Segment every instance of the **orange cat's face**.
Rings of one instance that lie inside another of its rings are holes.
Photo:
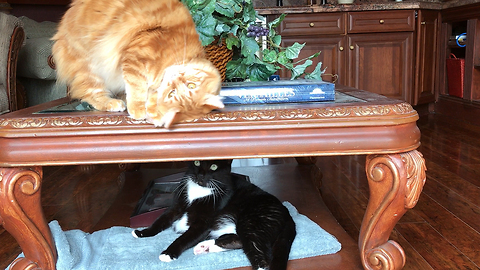
[[[177,65],[173,65],[165,69],[158,87],[154,86],[149,88],[149,97],[146,105],[147,119],[157,126],[164,126],[167,128],[172,124],[176,122],[187,121],[199,118],[214,109],[219,109],[224,107],[220,97],[218,96],[221,86],[221,79],[220,75],[214,66],[207,60],[198,60],[187,64]]]

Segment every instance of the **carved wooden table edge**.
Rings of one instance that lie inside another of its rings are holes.
[[[405,253],[399,244],[388,239],[395,225],[407,210],[414,207],[421,193],[426,178],[425,173],[426,167],[421,153],[415,150],[419,145],[420,133],[415,123],[418,118],[416,111],[407,103],[388,99],[346,87],[345,92],[368,101],[363,105],[341,105],[337,107],[325,105],[316,108],[291,107],[270,112],[266,110],[254,111],[231,111],[212,113],[194,123],[186,123],[173,130],[155,129],[141,121],[132,120],[123,114],[112,114],[97,112],[90,116],[82,114],[58,117],[42,115],[30,115],[26,117],[17,112],[0,117],[0,147],[7,149],[14,146],[18,153],[27,150],[20,145],[27,141],[44,137],[48,139],[64,136],[88,136],[97,128],[103,136],[122,134],[130,141],[131,132],[124,126],[134,126],[135,136],[145,133],[160,137],[162,133],[182,135],[191,133],[200,127],[207,132],[222,132],[230,127],[229,132],[249,131],[263,133],[270,131],[277,132],[284,129],[284,120],[298,134],[319,127],[316,131],[325,132],[330,129],[341,130],[343,125],[360,130],[367,128],[368,132],[363,137],[371,136],[373,132],[391,128],[393,132],[385,133],[389,140],[402,138],[402,142],[390,144],[381,141],[386,146],[369,150],[373,144],[367,144],[362,148],[346,151],[352,146],[320,152],[311,150],[304,152],[292,151],[286,145],[277,156],[292,157],[301,157],[342,154],[367,154],[366,172],[370,190],[369,200],[361,228],[359,240],[360,255],[364,269],[402,269],[405,263]],[[26,157],[4,154],[0,155],[0,209],[0,221],[4,227],[17,240],[26,257],[15,261],[10,269],[55,269],[57,254],[49,227],[44,217],[40,202],[42,170],[38,165],[74,164],[70,161],[62,159],[41,163],[37,160],[23,163],[14,159]],[[252,156],[271,157],[275,156],[275,151],[260,153],[252,152]],[[111,163],[121,163],[127,161],[123,157],[107,161]],[[224,155],[239,158],[250,157],[246,154],[235,156],[231,151]],[[78,164],[85,164],[89,160],[82,156],[77,158]],[[150,157],[146,160],[136,157],[131,161],[158,161]],[[22,110],[28,113],[34,112],[39,107]],[[90,163],[106,163],[106,160],[96,160]],[[308,164],[315,159],[303,158]],[[381,100],[380,104],[374,104],[376,98]],[[317,140],[323,137],[312,137],[312,140]],[[299,142],[303,137],[294,137]],[[258,138],[247,136],[249,140]],[[227,144],[231,142],[226,140],[222,143]],[[330,141],[333,146],[338,142]],[[174,161],[180,158],[169,158]],[[314,147],[322,147],[321,143]],[[184,159],[197,158],[192,156]],[[401,133],[395,137],[394,133]],[[273,149],[279,145],[272,145]]]

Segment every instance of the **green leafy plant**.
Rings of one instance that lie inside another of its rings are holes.
[[[258,22],[259,17],[252,4],[252,0],[181,0],[189,9],[196,24],[197,31],[204,46],[208,45],[214,42],[225,42],[227,48],[234,51],[233,59],[227,63],[226,78],[231,79],[237,78],[255,81],[266,80],[278,70],[284,68],[290,71],[292,80],[303,76],[310,79],[321,79],[321,61],[316,67],[312,73],[305,73],[306,68],[312,65],[312,59],[318,56],[320,52],[303,59],[297,59],[305,44],[294,43],[291,47],[281,47],[282,38],[275,30],[285,18],[285,13],[273,21],[268,23],[265,28],[261,27]],[[263,36],[258,37],[259,33],[253,33],[257,26]]]

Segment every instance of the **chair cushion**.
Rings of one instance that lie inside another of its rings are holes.
[[[0,34],[1,32],[0,39],[0,83],[6,84],[7,74],[7,70],[8,56],[11,38],[13,33],[14,28],[17,26],[22,26],[22,22],[13,16],[2,13],[0,13]]]
[[[49,37],[40,37],[38,38],[28,38],[24,47],[20,51],[19,55],[17,72],[18,76],[22,77],[38,79],[49,80],[56,80],[56,71],[48,65],[48,58],[51,54],[52,50],[53,42]]]
[[[0,84],[0,115],[5,113],[9,112],[9,99],[8,101],[7,91],[4,85],[2,84]]]
[[[38,22],[27,17],[23,16],[18,18],[23,24],[26,37],[26,44],[20,51],[18,63],[17,73],[19,77],[48,80],[56,80],[56,72],[48,64],[48,58],[52,52],[53,41],[51,39],[56,32],[58,24],[50,21]]]
[[[9,50],[12,36],[14,29],[18,26],[22,26],[22,22],[13,16],[2,13],[0,13],[0,77],[0,115],[10,110],[9,101],[7,91],[7,80],[8,76],[7,71],[7,66],[9,63]]]
[[[51,38],[56,33],[58,24],[54,22],[49,21],[39,22],[36,21],[24,16],[18,18],[22,21],[22,22],[24,26],[25,34],[27,38],[37,38],[46,37]]]

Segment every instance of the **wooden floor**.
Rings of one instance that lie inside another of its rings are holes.
[[[465,124],[460,121],[436,115],[431,115],[421,118],[418,124],[422,134],[420,151],[426,160],[427,172],[427,180],[422,194],[417,205],[402,218],[395,228],[390,238],[401,244],[407,255],[406,269],[424,270],[431,269],[480,269],[480,127]],[[367,205],[368,191],[364,169],[365,158],[358,156],[352,157],[321,158],[318,165],[323,173],[323,197],[333,214],[351,236],[357,240],[363,211]]]
[[[417,206],[406,214],[395,228],[391,238],[400,243],[407,254],[407,261],[404,269],[480,269],[480,127],[469,125],[437,115],[432,115],[421,118],[418,124],[422,133],[422,145],[419,150],[423,153],[427,167],[427,181]],[[42,195],[42,201],[47,220],[58,220],[63,229],[81,229],[89,232],[107,227],[111,224],[128,224],[128,219],[149,180],[160,176],[150,174],[148,169],[141,172],[129,172],[130,176],[137,174],[148,174],[138,178],[143,181],[125,181],[125,173],[115,165],[104,165],[88,167],[46,167]],[[357,240],[360,225],[367,202],[369,192],[364,170],[365,156],[347,156],[343,157],[323,157],[318,159],[317,165],[323,173],[322,197],[339,222],[352,237]],[[0,269],[4,269],[21,251],[13,238],[0,227]],[[165,175],[176,172],[183,167],[182,163],[154,164],[163,167]],[[237,165],[242,165],[246,162],[256,162],[260,164],[294,162],[290,160],[255,160],[253,161],[237,161]]]

